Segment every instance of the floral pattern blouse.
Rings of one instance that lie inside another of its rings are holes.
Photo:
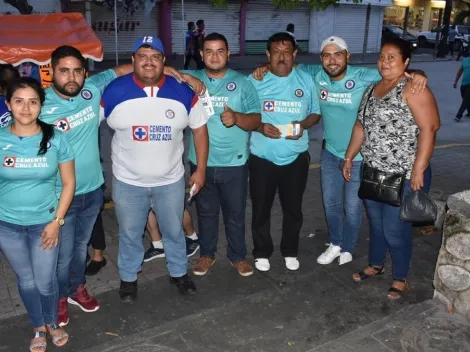
[[[399,84],[383,97],[379,99],[375,97],[373,93],[376,83],[372,84],[365,92],[361,102],[358,115],[358,119],[364,127],[364,141],[361,147],[361,152],[366,163],[371,166],[385,172],[396,173],[406,173],[406,178],[410,178],[417,151],[419,131],[418,127],[407,104],[403,101],[403,91],[409,79],[403,79]]]

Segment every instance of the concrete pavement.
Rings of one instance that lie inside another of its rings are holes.
[[[300,271],[288,273],[278,252],[274,255],[270,272],[243,278],[238,275],[225,257],[226,240],[221,226],[216,265],[207,276],[195,279],[199,292],[195,297],[181,297],[169,283],[164,260],[156,260],[145,264],[139,278],[139,301],[133,306],[121,305],[118,296],[119,276],[117,270],[117,224],[112,206],[103,212],[107,243],[106,255],[108,264],[99,275],[87,279],[90,292],[98,296],[102,303],[101,309],[95,313],[86,314],[70,306],[71,321],[67,329],[71,336],[70,344],[63,351],[138,351],[142,352],[209,351],[355,351],[359,352],[386,351],[428,352],[467,351],[470,341],[468,322],[457,316],[448,315],[441,306],[429,301],[433,294],[432,282],[435,263],[440,243],[440,233],[415,238],[413,263],[410,275],[411,288],[403,302],[391,304],[384,299],[391,280],[389,273],[382,279],[356,284],[351,279],[351,273],[367,264],[368,233],[365,213],[354,262],[340,267],[336,263],[326,266],[316,265],[316,258],[322,252],[327,241],[327,230],[322,209],[318,164],[321,139],[321,127],[317,126],[310,131],[312,166],[304,199],[304,225],[301,235]],[[427,63],[421,62],[414,66],[424,70],[429,77],[429,84],[438,101],[441,114],[442,127],[438,135],[438,146],[432,158],[433,175],[432,194],[443,201],[451,194],[470,187],[470,118],[458,123],[452,121],[460,101],[459,93],[451,87],[459,63],[451,62]],[[17,292],[15,279],[4,257],[0,255],[0,281],[5,283],[0,288],[0,351],[25,351],[31,334],[24,308]],[[272,232],[276,248],[280,242],[281,212],[277,199],[273,209]],[[102,141],[105,160],[109,160],[109,131],[103,129]],[[247,242],[251,251],[251,205],[248,201],[247,216]],[[105,168],[109,182],[109,162]],[[194,216],[195,208],[190,209]]]

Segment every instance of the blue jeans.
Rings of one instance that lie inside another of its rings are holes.
[[[41,235],[47,224],[43,224],[27,226],[22,226],[0,221],[0,250],[3,252],[16,275],[19,292],[26,309],[33,328],[38,328],[48,324],[56,323],[59,294],[56,271],[59,248],[58,246],[49,250],[40,249]]]
[[[88,193],[74,196],[73,200],[67,213],[65,219],[65,223],[62,228],[62,233],[57,270],[59,285],[59,290],[60,298],[64,298],[74,294],[79,286],[85,284],[85,278],[86,260],[88,245],[96,219],[100,211],[103,201],[103,191],[101,187]]]
[[[361,210],[362,200],[358,197],[358,193],[361,177],[361,162],[354,161],[351,173],[351,179],[349,182],[344,179],[342,172],[342,168],[344,164],[344,160],[336,156],[324,149],[321,156],[321,181],[323,202],[328,228],[330,242],[336,246],[340,246],[343,252],[353,253],[354,248],[356,244],[361,222]]]
[[[400,222],[400,207],[396,207],[375,201],[365,200],[365,205],[369,222],[370,231],[369,254],[369,264],[373,266],[380,266],[384,265],[387,249],[390,249],[392,261],[392,275],[395,280],[402,280],[407,277],[412,253],[412,239],[413,235],[411,222]],[[424,175],[424,191],[428,192],[430,187],[431,179],[431,168],[428,167]],[[403,200],[410,191],[410,180],[406,180],[404,184]]]
[[[137,280],[137,273],[141,270],[144,254],[144,248],[142,240],[142,235],[145,229],[149,210],[153,209],[156,215],[162,235],[163,244],[165,251],[168,270],[172,277],[180,277],[186,275],[188,262],[186,251],[186,242],[183,230],[183,222],[185,187],[184,177],[172,184],[154,187],[142,187],[130,185],[113,178],[112,191],[116,214],[119,227],[119,245],[118,264],[121,281],[132,282]]]
[[[195,198],[197,208],[200,248],[200,256],[214,258],[217,247],[219,224],[219,212],[222,210],[228,245],[227,250],[227,256],[232,262],[246,259],[247,251],[245,237],[245,214],[248,185],[248,169],[246,164],[242,166],[228,167],[207,167],[206,176],[206,183],[204,187]],[[195,172],[196,168],[194,164],[190,163],[191,174]]]

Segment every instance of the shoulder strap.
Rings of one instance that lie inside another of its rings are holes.
[[[365,114],[369,101],[374,90],[376,85],[374,84],[373,84],[368,94],[366,102],[364,105],[362,112],[363,119],[363,126],[365,126]]]

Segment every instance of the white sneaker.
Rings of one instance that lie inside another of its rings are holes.
[[[328,247],[325,252],[318,257],[317,262],[318,263],[324,265],[329,264],[333,262],[335,258],[339,257],[341,252],[341,248],[340,246],[336,246],[331,243],[326,245],[328,246]]]
[[[256,269],[260,271],[265,272],[270,270],[270,264],[269,259],[263,258],[257,258],[255,261],[255,265]]]
[[[285,257],[285,264],[287,269],[293,271],[298,270],[300,265],[300,264],[297,258],[293,257]]]
[[[351,253],[347,252],[344,252],[340,254],[339,261],[339,265],[342,265],[352,261],[353,258]]]

